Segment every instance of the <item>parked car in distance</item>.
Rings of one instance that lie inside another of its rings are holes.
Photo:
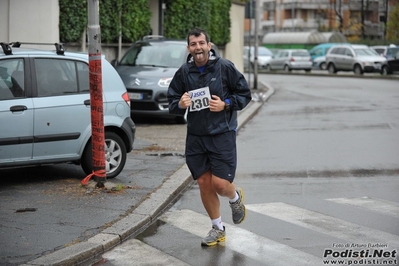
[[[382,65],[386,63],[386,59],[378,54],[372,49],[365,45],[335,45],[327,52],[326,57],[326,62],[329,73],[336,73],[339,71],[352,71],[359,76],[365,72],[381,72]]]
[[[387,59],[391,58],[399,51],[399,47],[393,44],[392,44],[388,46],[387,45],[383,46],[373,46],[369,47],[371,48],[376,51],[376,52],[382,56],[383,56]]]
[[[313,65],[312,63],[313,68],[322,70],[326,70],[327,68],[326,61],[326,57],[324,56],[320,56],[318,57],[313,60]]]
[[[386,63],[382,65],[381,74],[383,75],[394,74],[395,72],[399,72],[399,51],[397,51],[393,56],[388,59],[387,59]]]
[[[273,70],[284,70],[288,72],[292,70],[305,70],[306,72],[310,72],[312,68],[312,62],[311,57],[309,53],[306,49],[281,49],[275,54],[265,68],[270,71]]]
[[[168,87],[175,73],[181,65],[185,63],[191,55],[188,54],[186,40],[169,40],[162,36],[152,36],[147,36],[133,44],[125,54],[120,61],[114,60],[111,62],[122,79],[127,89],[130,98],[131,106],[131,116],[143,117],[174,118],[177,123],[187,123],[186,116],[178,116],[169,114],[167,94]],[[219,55],[219,51],[213,43],[211,53]]]
[[[87,176],[93,172],[92,165],[91,115],[88,54],[65,52],[60,44],[56,44],[56,51],[51,51],[32,49],[25,49],[14,43],[14,48],[9,44],[2,43],[0,50],[0,119],[1,123],[0,138],[0,168],[11,167],[29,166],[60,163],[70,163],[80,164]],[[125,87],[117,72],[103,57],[101,61],[102,67],[103,111],[105,138],[105,153],[107,178],[115,178],[124,168],[128,152],[132,151],[136,127],[130,116],[130,101]]]
[[[346,44],[346,43],[322,43],[315,46],[309,50],[309,53],[311,56],[313,62],[316,58],[323,56],[325,56],[327,52],[332,46],[340,44]]]
[[[265,47],[259,45],[258,50],[258,68],[262,69],[266,68],[267,63],[270,61],[273,55],[272,51]],[[248,68],[249,66],[254,67],[255,57],[255,47],[244,46],[243,58],[244,62],[244,68]]]
[[[310,54],[312,59],[313,64],[313,68],[319,69],[322,70],[326,70],[327,68],[325,57],[326,54],[329,49],[335,45],[341,44],[344,45],[349,45],[349,43],[322,43],[315,46],[311,49],[309,51]]]

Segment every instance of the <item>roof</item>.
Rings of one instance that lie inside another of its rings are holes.
[[[345,43],[347,42],[347,41],[346,37],[341,33],[339,32],[324,32],[322,33],[326,39],[326,42]]]
[[[263,44],[316,44],[328,42],[347,42],[346,38],[342,33],[336,32],[329,32],[321,33],[317,31],[312,31],[308,32],[275,32],[267,33],[263,38]]]

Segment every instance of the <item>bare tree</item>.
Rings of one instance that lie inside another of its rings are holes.
[[[333,0],[334,8],[335,13],[338,18],[339,23],[338,28],[339,32],[341,32],[342,34],[343,24],[342,6],[342,0]]]
[[[387,32],[387,28],[388,12],[388,4],[389,4],[388,0],[384,0],[385,15],[383,20],[384,24],[384,40],[386,37]]]
[[[361,18],[361,34],[363,39],[365,39],[366,36],[365,31],[365,26],[366,14],[369,9],[370,3],[370,1],[368,0],[361,0],[361,8],[360,12]]]

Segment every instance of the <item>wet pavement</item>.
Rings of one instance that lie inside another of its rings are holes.
[[[19,169],[1,170],[2,184],[0,191],[1,210],[0,215],[1,222],[0,239],[0,265],[17,265],[30,261],[58,250],[62,250],[84,242],[108,228],[130,214],[184,164],[184,157],[178,154],[170,153],[155,153],[150,151],[134,152],[128,155],[127,163],[124,170],[117,178],[107,180],[105,189],[94,188],[97,183],[92,179],[86,187],[81,186],[80,182],[85,176],[79,166],[71,165],[58,165]],[[146,145],[138,140],[136,146]]]

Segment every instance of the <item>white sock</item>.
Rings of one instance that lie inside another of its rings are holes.
[[[234,203],[235,202],[239,199],[239,196],[236,190],[235,193],[236,191],[235,196],[236,197],[229,199],[230,203]]]
[[[211,221],[213,226],[216,226],[218,229],[223,231],[224,230],[222,221],[221,217],[220,217],[216,219],[212,219]]]

